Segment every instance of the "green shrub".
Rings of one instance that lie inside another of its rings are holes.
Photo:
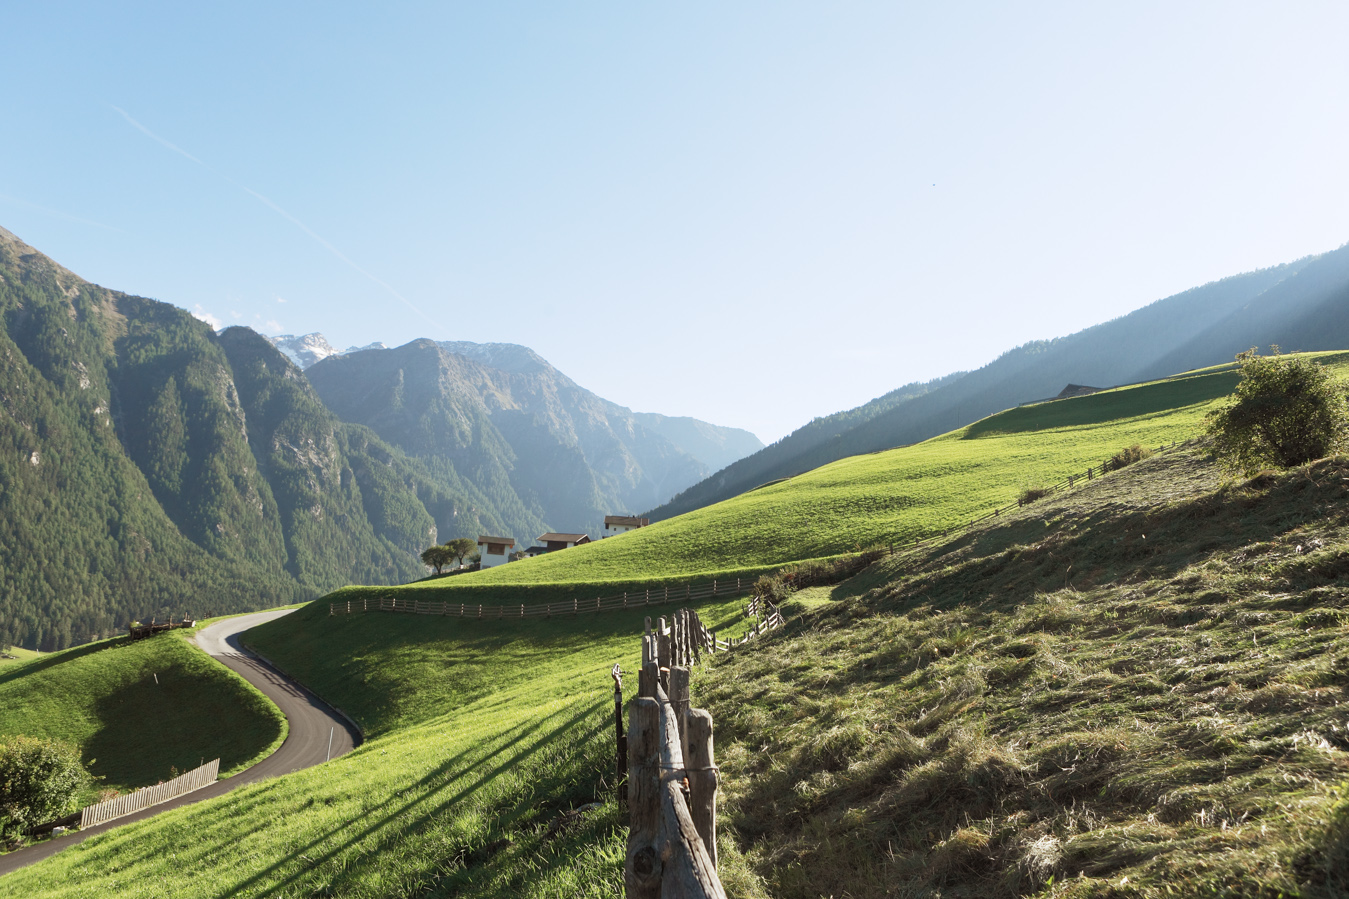
[[[1126,466],[1147,458],[1153,455],[1153,451],[1139,444],[1134,444],[1115,454],[1106,464],[1106,470],[1118,470]]]
[[[71,811],[76,796],[93,780],[82,764],[78,748],[62,741],[15,735],[6,738],[0,745],[0,822],[4,835],[22,832]]]
[[[1349,427],[1349,406],[1346,402],[1344,385],[1319,363],[1304,358],[1280,356],[1276,345],[1271,356],[1258,356],[1254,348],[1237,356],[1242,375],[1231,403],[1207,415],[1208,430],[1213,439],[1213,453],[1227,469],[1248,475],[1267,467],[1288,468],[1334,453],[1343,446]]]
[[[756,598],[766,600],[775,605],[780,605],[789,598],[796,589],[790,579],[780,573],[760,576],[753,586],[753,594]]]
[[[1018,498],[1018,505],[1023,506],[1034,502],[1051,494],[1052,490],[1048,488],[1039,487],[1025,489]]]

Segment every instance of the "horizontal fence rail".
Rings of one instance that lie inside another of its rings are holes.
[[[220,760],[216,759],[171,780],[88,806],[81,812],[79,825],[82,829],[107,822],[173,799],[214,783],[217,779]]]
[[[491,605],[406,599],[387,595],[375,598],[367,597],[340,602],[330,602],[330,615],[372,611],[384,611],[478,619],[546,617],[613,611],[678,602],[691,602],[713,597],[730,597],[742,595],[752,590],[755,578],[749,576],[714,580],[700,584],[664,584],[647,588],[640,588],[605,597],[581,598],[534,604]]]

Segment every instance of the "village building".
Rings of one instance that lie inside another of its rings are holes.
[[[551,532],[537,537],[537,543],[547,552],[551,552],[590,542],[589,534],[571,533],[555,533]]]
[[[509,561],[510,553],[516,542],[511,538],[488,536],[478,536],[477,543],[480,555],[480,568],[484,569],[503,564]]]
[[[605,515],[602,537],[607,537],[648,526],[651,521],[647,518],[632,516]]]

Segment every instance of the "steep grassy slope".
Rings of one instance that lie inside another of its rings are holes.
[[[1234,370],[1211,370],[1141,386],[1008,410],[951,433],[917,445],[841,460],[784,482],[760,488],[716,505],[615,538],[445,581],[425,581],[401,589],[421,596],[454,597],[467,588],[616,581],[637,572],[650,580],[714,576],[739,571],[755,571],[796,560],[827,556],[938,533],[1016,499],[1025,488],[1055,482],[1136,442],[1149,446],[1191,437],[1202,429],[1203,416],[1216,400],[1229,394],[1238,379]],[[1320,358],[1337,366],[1345,362],[1343,355],[1327,354]]]
[[[695,697],[715,715],[727,820],[772,897],[975,896],[985,897],[1342,896],[1349,887],[1349,731],[1344,712],[1349,683],[1349,460],[1325,460],[1286,474],[1226,485],[1198,448],[1170,451],[951,542],[879,564],[749,652],[721,657],[695,681]]]
[[[641,616],[636,613],[520,622],[484,622],[377,613],[329,618],[325,604],[316,604],[250,633],[251,642],[283,667],[300,674],[359,720],[371,738],[355,751],[332,762],[112,831],[0,880],[0,895],[32,897],[315,897],[455,896],[460,897],[612,897],[620,891],[625,828],[613,794],[612,664],[632,670],[638,661]],[[740,601],[701,606],[704,619],[729,626],[739,618]]]
[[[9,664],[0,670],[0,733],[58,738],[79,746],[85,763],[101,781],[96,787],[125,790],[152,784],[197,766],[204,759],[220,757],[222,774],[234,773],[270,753],[285,738],[286,722],[274,705],[248,683],[192,646],[175,633],[133,643],[121,638]]]

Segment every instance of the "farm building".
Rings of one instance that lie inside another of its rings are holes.
[[[568,533],[556,533],[550,532],[538,537],[537,542],[548,552],[564,549],[590,542],[590,538],[588,534]]]
[[[605,515],[602,537],[608,537],[647,526],[651,521],[647,518],[632,516]]]
[[[506,563],[515,542],[512,538],[488,536],[479,536],[477,540],[480,556],[480,568],[485,569]]]

